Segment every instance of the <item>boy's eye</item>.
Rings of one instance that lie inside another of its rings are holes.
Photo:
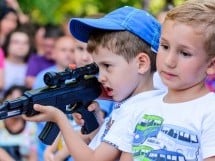
[[[180,54],[186,57],[191,56],[191,54],[187,52],[181,51],[180,50]]]
[[[166,50],[169,48],[168,45],[160,44],[161,47]]]
[[[106,68],[110,67],[110,65],[108,64],[104,64],[102,65]]]

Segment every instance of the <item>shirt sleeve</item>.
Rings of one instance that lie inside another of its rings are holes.
[[[121,151],[131,153],[132,151],[133,134],[139,114],[137,115],[133,109],[134,108],[129,108],[126,106],[131,106],[129,103],[128,105],[123,107],[123,108],[127,109],[122,111],[121,111],[120,115],[117,116],[117,118],[111,127],[104,139],[105,142],[110,143],[116,147]]]
[[[38,73],[38,71],[37,66],[38,68],[37,61],[38,61],[36,55],[32,55],[29,59],[28,62],[26,76],[36,76]]]

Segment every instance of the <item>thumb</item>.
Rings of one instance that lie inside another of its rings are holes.
[[[45,108],[44,107],[43,105],[35,104],[34,104],[33,108],[34,110],[39,112],[43,112]]]

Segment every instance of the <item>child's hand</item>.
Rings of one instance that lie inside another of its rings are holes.
[[[34,110],[39,112],[40,113],[33,116],[29,116],[29,117],[25,115],[24,114],[23,118],[28,121],[39,122],[47,122],[49,121],[54,122],[56,123],[62,112],[58,109],[52,106],[45,106],[37,104],[36,104],[33,106]]]
[[[99,104],[95,101],[93,101],[88,107],[88,111],[93,112],[94,112],[95,115],[99,124],[101,125],[102,124],[104,120],[104,116],[103,112],[100,108]],[[83,126],[84,124],[84,120],[81,115],[81,114],[76,112],[72,114],[73,118],[78,125]]]
[[[52,150],[52,146],[51,148],[52,144],[51,146],[47,146],[44,152],[44,161],[54,161],[54,152]]]

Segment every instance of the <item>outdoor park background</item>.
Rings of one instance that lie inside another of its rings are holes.
[[[24,13],[30,16],[31,20],[35,23],[43,25],[48,24],[46,23],[53,24],[60,24],[67,19],[73,17],[81,17],[93,15],[98,14],[103,14],[111,11],[112,10],[125,5],[130,5],[139,8],[145,9],[147,10],[154,15],[156,15],[161,11],[165,9],[170,5],[175,6],[184,2],[186,0],[18,0],[20,6]]]

